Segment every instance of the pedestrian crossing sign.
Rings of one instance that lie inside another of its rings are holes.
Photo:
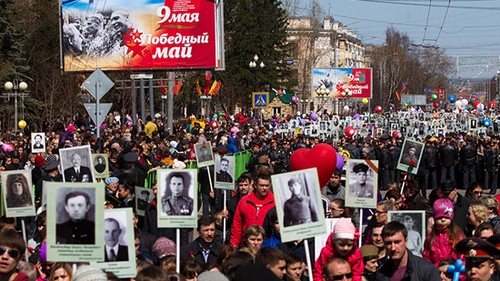
[[[252,92],[252,108],[256,109],[267,108],[267,107],[269,103],[269,92]]]

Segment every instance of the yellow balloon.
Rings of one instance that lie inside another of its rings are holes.
[[[26,121],[22,120],[21,119],[18,123],[18,126],[20,129],[24,129],[25,128],[27,124]]]
[[[363,98],[362,101],[362,102],[364,105],[368,104],[368,99],[367,98]]]

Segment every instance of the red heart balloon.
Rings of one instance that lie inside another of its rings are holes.
[[[319,144],[310,149],[306,148],[302,148],[297,150],[291,155],[290,162],[291,170],[295,171],[312,168],[316,168],[317,170],[320,187],[321,188],[325,186],[336,168],[337,158],[337,154],[335,150],[331,145],[325,144]]]

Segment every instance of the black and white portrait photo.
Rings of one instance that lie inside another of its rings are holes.
[[[147,206],[152,202],[155,197],[154,194],[153,189],[144,188],[142,187],[137,186],[135,187],[136,211],[137,215],[142,216],[144,216]]]
[[[95,244],[96,229],[95,218],[95,189],[82,190],[77,188],[67,188],[61,187],[57,189],[60,193],[58,197],[58,210],[56,220],[57,220],[56,231],[56,244]]]
[[[198,143],[194,145],[196,157],[197,165],[199,167],[203,167],[213,165],[215,162],[212,149],[211,142],[207,141],[209,142],[206,142]]]
[[[424,148],[424,144],[421,142],[405,139],[404,144],[403,142],[402,152],[398,161],[397,169],[410,172],[413,174],[417,173],[420,162],[423,152]]]
[[[374,170],[378,170],[378,161],[373,160],[348,159],[346,163],[346,197],[345,201],[347,206],[361,206],[365,208],[375,208],[376,204],[378,173]]]
[[[216,158],[215,165],[215,188],[230,189],[230,190],[234,189],[234,183],[235,179],[234,175],[235,165],[235,156],[220,155],[216,155],[215,160]]]
[[[2,192],[3,204],[6,210],[6,215],[9,217],[16,217],[33,216],[35,213],[35,206],[32,192],[31,173],[26,170],[15,170],[11,171],[4,171],[1,173],[2,185]]]
[[[61,159],[61,166],[63,173],[63,180],[66,182],[95,182],[94,174],[94,170],[90,168],[94,166],[91,160],[90,145],[85,146],[80,146],[61,149],[59,151]]]
[[[304,228],[310,228],[314,229],[318,224],[323,224],[324,220],[323,210],[319,185],[317,178],[317,169],[309,169],[286,173],[279,174],[271,176],[276,203],[282,238],[287,240],[292,239],[299,239],[300,234],[293,230],[297,230],[297,227]]]
[[[407,239],[408,239],[407,247],[413,254],[422,258],[422,254],[425,237],[425,223],[426,219],[425,215],[425,211],[401,211],[388,211],[388,222],[395,221],[401,222],[405,226],[408,231]]]
[[[196,227],[197,219],[196,209],[197,209],[197,169],[169,169],[165,170],[161,169],[157,171],[158,189],[157,193],[158,199],[158,225],[164,227]],[[183,216],[182,221],[177,217]]]
[[[106,154],[91,154],[93,160],[92,160],[95,178],[105,178],[109,177],[108,155]]]
[[[31,133],[31,151],[34,153],[38,153],[45,152],[46,150],[45,138],[45,134],[42,132],[38,133]]]

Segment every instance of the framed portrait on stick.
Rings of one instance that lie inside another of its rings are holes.
[[[45,134],[42,132],[38,132],[40,133],[31,133],[31,149],[32,153],[41,153],[46,151],[46,145]]]
[[[282,242],[286,242],[314,237],[325,233],[323,210],[318,176],[316,167],[287,173],[276,174],[271,177],[275,198]]]
[[[405,139],[403,144],[402,151],[398,160],[397,169],[413,174],[417,174],[421,159],[423,154],[424,148],[424,143],[413,140]]]
[[[136,273],[136,263],[134,241],[133,213],[131,208],[118,208],[116,209],[108,209],[104,211],[104,230],[102,235],[104,235],[104,262],[95,262],[93,265],[107,271],[112,272],[120,278],[126,278],[135,277]]]
[[[161,169],[157,170],[158,190],[158,212],[157,221],[159,227],[176,228],[197,228],[197,214],[196,210],[197,202],[197,169]]]
[[[3,205],[5,208],[5,213],[6,217],[24,217],[35,216],[35,205],[34,196],[32,192],[31,172],[28,170],[14,170],[10,171],[1,171]]]
[[[408,232],[408,240],[407,247],[413,254],[422,258],[422,254],[425,237],[426,229],[425,224],[426,220],[425,211],[417,211],[410,210],[406,211],[388,211],[388,222],[397,221],[402,223],[407,228]]]
[[[205,142],[195,144],[194,146],[197,164],[198,167],[204,167],[212,165],[215,163],[214,157],[212,149],[211,142],[209,141],[203,141]]]
[[[47,190],[47,259],[52,261],[81,262],[104,261],[104,238],[103,231],[104,209],[104,183],[71,183],[49,182],[46,184]]]
[[[346,164],[347,168],[346,196],[345,199],[346,206],[360,208],[358,207],[369,208],[376,208],[378,173],[378,161],[372,160],[348,159]]]
[[[109,177],[109,172],[108,155],[106,154],[91,154],[92,158],[93,167],[95,178],[105,178]]]
[[[215,170],[214,174],[215,180],[215,188],[217,188],[229,190],[233,190],[235,185],[235,156],[227,156],[215,155]]]
[[[89,144],[84,146],[73,147],[61,149],[59,151],[61,162],[61,167],[63,179],[64,182],[95,182],[94,169],[89,168],[93,166],[92,162],[92,158]]]

